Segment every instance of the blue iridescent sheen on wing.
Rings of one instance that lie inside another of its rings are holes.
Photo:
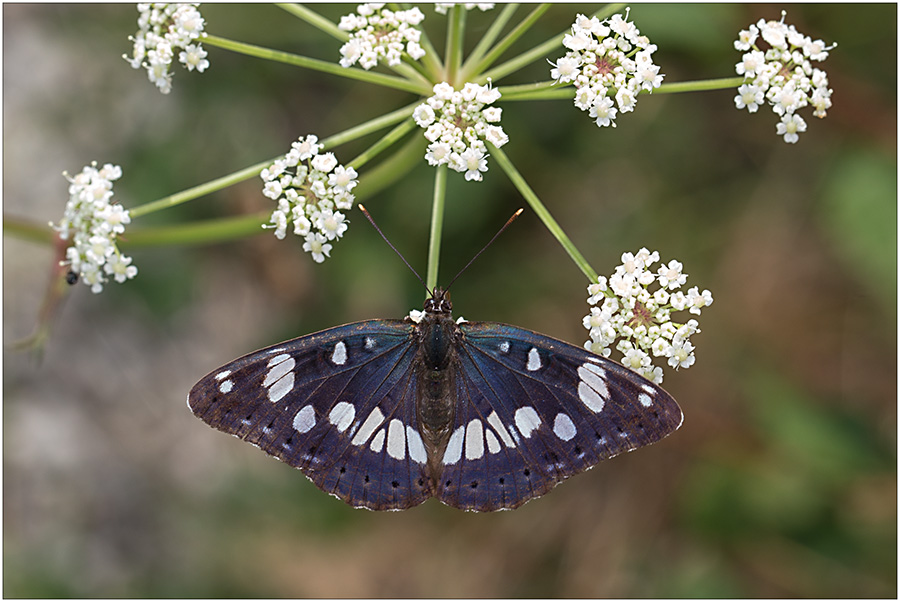
[[[458,411],[454,429],[465,429],[474,420],[480,421],[485,431],[486,445],[480,452],[477,445],[468,458],[463,452],[458,461],[445,467],[438,488],[437,497],[449,505],[478,511],[517,507],[532,498],[544,494],[564,479],[588,469],[600,461],[657,441],[680,427],[683,415],[675,400],[662,389],[620,365],[565,342],[524,329],[497,323],[464,323],[459,326],[463,337],[459,350]],[[604,373],[608,396],[601,411],[593,411],[579,396],[579,367],[595,366]]]
[[[417,352],[411,322],[374,320],[337,327],[299,338],[249,354],[207,375],[194,386],[187,400],[192,411],[209,425],[245,440],[294,467],[301,469],[318,487],[353,505],[377,509],[401,509],[417,505],[432,495],[430,483],[425,480],[421,463],[416,462],[405,447],[401,458],[397,450],[397,429],[389,440],[391,421],[416,429],[415,396],[412,365]],[[371,417],[365,428],[370,435],[363,439],[359,429]],[[395,443],[395,456],[387,454],[389,441]],[[372,449],[375,438],[381,439],[377,452]],[[293,379],[289,388],[281,379]]]

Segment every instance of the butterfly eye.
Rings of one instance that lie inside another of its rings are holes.
[[[443,313],[450,313],[452,309],[452,306],[449,300],[445,299],[441,301],[441,305],[440,310]]]

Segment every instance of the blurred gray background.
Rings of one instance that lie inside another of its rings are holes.
[[[839,44],[825,64],[835,105],[823,121],[803,112],[810,128],[794,146],[774,135],[777,118],[767,107],[752,115],[734,109],[732,91],[642,97],[615,129],[599,129],[568,100],[502,103],[504,128],[512,140],[504,149],[595,269],[610,274],[623,252],[648,247],[684,263],[689,285],[712,290],[716,302],[701,316],[695,367],[666,376],[665,385],[685,409],[685,426],[660,444],[608,461],[514,512],[468,515],[432,501],[402,514],[357,511],[320,492],[298,472],[195,419],[184,404],[188,389],[208,371],[253,349],[343,322],[403,315],[423,301],[421,286],[358,214],[325,265],[314,265],[297,240],[278,241],[269,233],[213,246],[124,249],[140,269],[137,279],[95,295],[79,283],[58,310],[41,360],[13,346],[34,331],[53,268],[52,248],[3,233],[4,596],[11,597],[633,597],[896,597],[896,366],[896,4],[784,5],[800,32]],[[410,95],[209,48],[210,69],[201,75],[176,70],[172,95],[165,96],[123,60],[138,19],[134,5],[3,5],[4,220],[58,221],[67,198],[63,169],[75,173],[92,160],[123,166],[115,197],[130,208],[286,152],[292,140],[309,132],[325,137],[413,101]],[[586,281],[534,215],[527,212],[453,287],[457,316],[512,323],[582,344]],[[782,5],[637,5],[630,12],[635,24],[660,47],[655,56],[669,82],[729,77],[741,55],[731,46],[739,31],[760,18],[779,19]],[[523,202],[493,162],[483,184],[470,184],[451,172],[442,260],[445,283]],[[272,5],[203,5],[208,33],[336,62],[340,44]],[[399,184],[367,199],[367,207],[414,266],[424,271],[433,171],[423,163]],[[268,205],[256,179],[178,208],[135,221],[133,229],[263,211]],[[595,6],[555,6],[507,56],[540,43]],[[540,61],[497,85],[546,80],[550,66]],[[474,11],[468,19],[469,49],[496,15]],[[425,28],[442,49],[445,19],[426,7]],[[345,163],[377,138],[335,149]],[[335,20],[352,5],[314,7]]]

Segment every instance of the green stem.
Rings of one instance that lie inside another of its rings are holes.
[[[349,38],[349,34],[341,29],[330,20],[311,10],[304,5],[292,3],[278,3],[276,6],[301,19],[340,41],[346,42]]]
[[[336,63],[320,60],[226,39],[211,35],[203,38],[203,43],[251,56],[285,63],[335,75],[414,93],[418,95],[427,95],[430,91],[430,87],[400,77],[362,70],[357,68],[345,68]]]
[[[272,163],[275,159],[270,159],[208,182],[146,204],[130,209],[129,214],[132,219],[160,210],[170,208],[197,198],[217,191],[255,176],[259,174],[264,168]]]
[[[676,93],[698,91],[706,91],[737,88],[746,80],[742,75],[737,77],[724,78],[687,82],[682,82],[664,83],[652,92],[654,94]]]
[[[437,167],[435,171],[435,178],[430,237],[429,242],[428,259],[426,279],[426,287],[432,292],[437,285],[439,266],[440,247],[446,194],[447,168],[445,163]]]
[[[553,80],[537,83],[498,87],[502,101],[515,100],[542,100],[564,98],[573,98],[575,91],[574,86],[556,84]]]
[[[411,115],[416,106],[422,103],[418,100],[406,106],[334,135],[322,140],[323,148],[327,149],[335,147],[360,138],[403,121]]]
[[[588,263],[526,182],[524,178],[515,168],[503,151],[487,142],[493,157],[505,172],[513,184],[524,198],[535,213],[554,236],[579,268],[591,282],[597,282],[598,275]]]
[[[35,222],[26,218],[11,217],[5,214],[3,215],[3,233],[24,240],[47,245],[52,244],[57,234],[45,223]]]
[[[538,6],[521,22],[482,59],[473,67],[465,73],[469,76],[482,73],[492,64],[514,43],[532,27],[539,17],[545,13],[553,4],[546,3]],[[479,83],[485,83],[488,79],[499,80],[504,73],[499,67],[490,73],[482,75],[475,80]],[[559,44],[559,37],[553,38],[555,43]],[[526,63],[531,62],[534,58],[528,58]]]
[[[413,136],[398,151],[374,167],[366,170],[360,175],[358,184],[354,191],[356,200],[360,201],[373,196],[393,184],[422,162],[427,140],[421,136]]]
[[[141,228],[126,231],[117,241],[124,247],[138,247],[205,244],[215,243],[243,238],[262,232],[262,224],[268,221],[271,211],[262,213],[215,219],[178,225]]]
[[[479,64],[487,51],[495,41],[514,13],[519,7],[519,3],[505,4],[503,9],[495,19],[489,29],[469,55],[462,67],[463,74],[473,74],[472,65]]]
[[[445,56],[446,70],[446,81],[456,88],[458,83],[457,80],[462,62],[462,51],[463,35],[465,27],[465,20],[467,12],[461,5],[457,4],[451,8],[448,20],[448,32]]]
[[[428,37],[426,32],[422,29],[422,33],[420,37],[419,43],[425,52],[425,56],[421,60],[430,80],[436,82],[444,81],[445,77],[444,66],[441,62],[437,52],[431,41]]]
[[[364,165],[373,158],[398,141],[410,131],[417,127],[415,122],[411,117],[405,121],[401,123],[366,150],[348,163],[348,166],[357,169]]]

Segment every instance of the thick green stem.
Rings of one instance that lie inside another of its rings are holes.
[[[353,68],[345,68],[334,62],[320,60],[226,39],[211,35],[203,38],[203,43],[251,56],[272,60],[352,79],[363,81],[409,92],[419,95],[427,95],[430,91],[430,87],[423,84],[410,81],[404,78]]]
[[[597,282],[598,275],[588,263],[526,182],[524,178],[515,168],[512,163],[502,150],[488,143],[492,156],[501,167],[535,213],[554,236],[579,268],[591,282]]]
[[[431,292],[437,285],[440,250],[446,193],[447,171],[446,164],[437,166],[435,173],[435,178],[428,257],[426,280],[426,286]]]
[[[653,91],[652,94],[659,94],[689,92],[718,90],[727,89],[733,89],[738,87],[746,80],[743,76],[724,78],[687,82],[680,82],[664,83],[658,88]]]
[[[456,88],[459,83],[457,80],[462,62],[462,51],[463,35],[465,27],[466,10],[458,4],[455,4],[449,12],[447,42],[445,55],[446,71],[446,81]]]

